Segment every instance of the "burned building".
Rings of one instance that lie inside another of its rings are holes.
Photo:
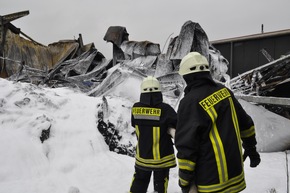
[[[78,39],[70,40],[61,40],[46,46],[38,43],[10,22],[29,14],[29,10],[16,13],[1,16],[0,35],[0,77],[16,81],[21,81],[45,85],[51,87],[69,87],[76,88],[90,96],[102,96],[114,89],[133,76],[141,79],[149,75],[154,76],[160,81],[165,95],[178,98],[184,87],[184,83],[178,72],[180,60],[189,52],[196,51],[205,56],[209,61],[211,74],[215,80],[224,83],[237,94],[249,95],[253,96],[276,97],[269,102],[259,100],[257,103],[264,103],[279,106],[288,113],[288,107],[284,108],[289,102],[289,93],[284,91],[289,89],[289,58],[286,51],[290,50],[288,43],[290,36],[289,30],[218,41],[210,42],[205,32],[199,24],[189,20],[182,25],[180,32],[177,36],[170,39],[166,53],[161,53],[159,44],[148,40],[137,41],[129,39],[129,34],[124,26],[113,26],[109,27],[103,39],[113,44],[113,59],[108,60],[95,48],[94,43],[84,45],[81,33]],[[277,103],[277,97],[284,97],[288,98],[282,103]],[[231,79],[231,75],[240,75]],[[287,55],[280,58],[283,53]]]
[[[4,78],[8,78],[12,80],[28,82],[38,84],[45,84],[56,87],[59,85],[77,87],[84,91],[92,84],[99,81],[99,77],[102,77],[102,74],[110,62],[106,60],[102,53],[101,53],[95,48],[94,43],[84,45],[81,33],[78,39],[70,40],[62,40],[52,43],[47,46],[37,42],[23,32],[11,23],[12,20],[18,19],[29,14],[29,11],[24,11],[1,16],[0,31],[0,77]]]

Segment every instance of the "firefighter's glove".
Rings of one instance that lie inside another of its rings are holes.
[[[248,156],[250,160],[250,167],[254,167],[258,166],[261,161],[259,153],[257,152],[255,147],[251,148],[249,148],[245,149],[243,156],[243,160],[245,161]]]
[[[186,171],[182,170],[179,170],[179,179],[178,183],[181,188],[182,192],[183,193],[189,193],[192,182],[193,184],[194,177],[194,173],[190,173]]]

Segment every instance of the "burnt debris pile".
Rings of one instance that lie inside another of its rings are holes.
[[[73,88],[85,93],[90,96],[103,97],[127,81],[141,81],[145,77],[150,75],[156,77],[161,83],[164,95],[178,101],[185,86],[182,78],[178,73],[179,65],[183,57],[189,52],[196,51],[205,56],[209,62],[211,74],[215,80],[224,84],[233,90],[238,97],[253,103],[264,106],[271,111],[290,119],[290,107],[289,92],[284,90],[289,90],[290,63],[290,55],[286,55],[276,60],[265,54],[269,63],[235,77],[231,79],[227,73],[229,64],[228,60],[211,44],[205,32],[199,24],[188,20],[181,27],[180,33],[176,37],[168,38],[168,48],[162,51],[159,44],[147,40],[141,41],[129,40],[129,34],[124,26],[110,26],[104,36],[104,41],[112,43],[113,59],[108,59],[95,47],[94,43],[84,44],[81,33],[77,39],[69,40],[61,40],[46,46],[34,40],[10,22],[29,14],[29,10],[1,16],[0,23],[0,77],[15,81],[27,82],[52,88],[63,87]],[[112,123],[103,118],[102,111],[97,117],[97,128],[112,151],[128,155],[134,156],[133,144],[119,144],[121,137],[118,131],[117,123]],[[41,141],[45,140],[50,135],[45,133]]]
[[[276,60],[270,59],[268,63],[264,65],[244,73],[232,79],[231,80],[231,88],[239,98],[262,105],[269,110],[289,119],[290,119],[290,95],[289,91],[290,85],[290,54],[282,56]]]
[[[185,22],[181,29],[180,34],[170,40],[166,53],[161,53],[160,45],[147,40],[143,41],[135,41],[129,40],[129,34],[124,26],[113,26],[109,27],[104,37],[104,40],[113,44],[113,58],[109,60],[105,58],[103,54],[96,49],[93,43],[84,45],[81,34],[79,34],[79,38],[74,40],[62,40],[45,46],[35,41],[10,22],[14,20],[29,14],[28,10],[7,15],[1,16],[0,57],[0,70],[2,78],[8,78],[9,80],[27,82],[39,85],[45,85],[49,87],[69,87],[76,88],[93,96],[99,96],[105,93],[110,89],[119,84],[128,76],[136,76],[142,78],[149,75],[152,75],[160,79],[167,91],[175,96],[179,94],[182,87],[182,81],[177,72],[181,60],[188,52],[197,51],[201,53],[207,57],[211,64],[211,72],[217,80],[225,80],[229,77],[226,74],[228,62],[209,42],[206,34],[199,24],[191,21]]]

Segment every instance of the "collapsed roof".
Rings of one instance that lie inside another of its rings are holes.
[[[44,84],[50,87],[56,87],[65,86],[77,88],[91,96],[100,96],[105,93],[109,93],[111,89],[119,85],[131,76],[137,77],[141,80],[146,76],[151,75],[159,79],[163,88],[165,94],[177,99],[182,92],[184,85],[183,80],[177,72],[179,68],[179,64],[182,58],[188,53],[194,51],[199,52],[209,60],[210,66],[210,71],[214,79],[223,83],[232,88],[236,93],[248,95],[259,88],[259,92],[254,93],[259,96],[265,92],[265,87],[253,87],[253,83],[248,83],[249,78],[252,80],[259,80],[254,85],[258,85],[268,79],[268,82],[279,80],[279,84],[266,84],[271,87],[266,96],[271,96],[271,93],[277,93],[282,83],[289,79],[289,60],[272,62],[273,70],[256,69],[246,75],[237,77],[231,80],[227,72],[229,63],[216,48],[213,47],[209,41],[206,33],[198,23],[190,21],[186,21],[182,26],[179,35],[170,39],[166,53],[162,53],[159,44],[147,40],[141,41],[129,40],[129,34],[124,26],[113,26],[109,27],[104,37],[104,40],[113,44],[113,58],[108,60],[95,47],[93,43],[85,45],[83,43],[81,33],[77,40],[62,40],[45,46],[35,41],[24,33],[18,28],[11,24],[11,21],[29,14],[29,11],[27,11],[1,16],[0,51],[0,76],[11,80],[29,82],[36,84]],[[282,76],[280,70],[276,70],[284,68],[284,73]],[[289,84],[282,84],[289,89]],[[257,76],[262,75],[262,78],[256,78]],[[286,112],[289,112],[288,107],[286,107]],[[289,99],[285,102],[289,105]],[[281,90],[286,90],[283,86]],[[248,92],[250,87],[252,90]],[[282,105],[284,109],[286,105]],[[282,63],[286,65],[281,66]]]
[[[16,27],[9,22],[30,13],[27,11],[2,16],[1,28],[3,32],[1,36],[1,55],[2,59],[0,63],[1,69],[1,77],[8,77],[12,80],[31,82],[37,84],[44,84],[55,87],[62,86],[76,87],[83,91],[95,96],[101,94],[98,92],[93,92],[93,90],[98,90],[102,83],[107,78],[112,80],[112,76],[117,73],[108,74],[108,70],[117,64],[121,67],[115,69],[125,76],[124,69],[131,69],[133,74],[140,76],[140,78],[150,75],[161,78],[165,84],[166,77],[172,81],[172,76],[178,77],[179,75],[171,75],[177,72],[180,61],[189,51],[196,51],[200,52],[209,58],[211,53],[214,57],[211,58],[223,57],[216,51],[210,53],[210,47],[211,47],[206,34],[198,23],[187,21],[182,27],[179,36],[171,39],[166,54],[161,53],[159,44],[148,41],[137,41],[129,40],[129,34],[124,26],[113,26],[109,27],[103,39],[113,44],[113,60],[107,60],[95,47],[93,43],[87,45],[83,45],[81,34],[77,40],[71,40],[61,41],[44,46],[30,38],[26,39],[19,35],[23,34],[20,29],[14,30]],[[214,65],[223,65],[225,70],[228,64],[224,61]],[[219,70],[216,68],[212,67],[213,74]],[[181,79],[176,79],[175,84],[180,84]],[[122,81],[122,79],[116,79],[116,81]],[[217,77],[221,78],[219,72]],[[177,89],[181,86],[175,86]]]

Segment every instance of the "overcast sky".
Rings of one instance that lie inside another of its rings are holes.
[[[277,31],[279,30],[290,29],[290,0],[173,0],[98,0],[5,0],[0,0],[0,15],[4,15],[22,11],[29,10],[30,14],[12,22],[17,27],[36,41],[45,45],[65,39],[77,39],[81,33],[85,44],[94,43],[97,49],[109,59],[112,57],[112,44],[104,41],[103,38],[107,30],[111,26],[125,26],[129,35],[129,40],[139,41],[143,41],[147,40],[155,43],[159,43],[161,50],[165,47],[164,52],[167,48],[166,40],[169,36],[174,37],[179,34],[182,26],[188,20],[199,23],[206,33],[210,41],[236,37],[247,35],[256,34],[261,32],[261,24],[264,24],[264,32]]]

